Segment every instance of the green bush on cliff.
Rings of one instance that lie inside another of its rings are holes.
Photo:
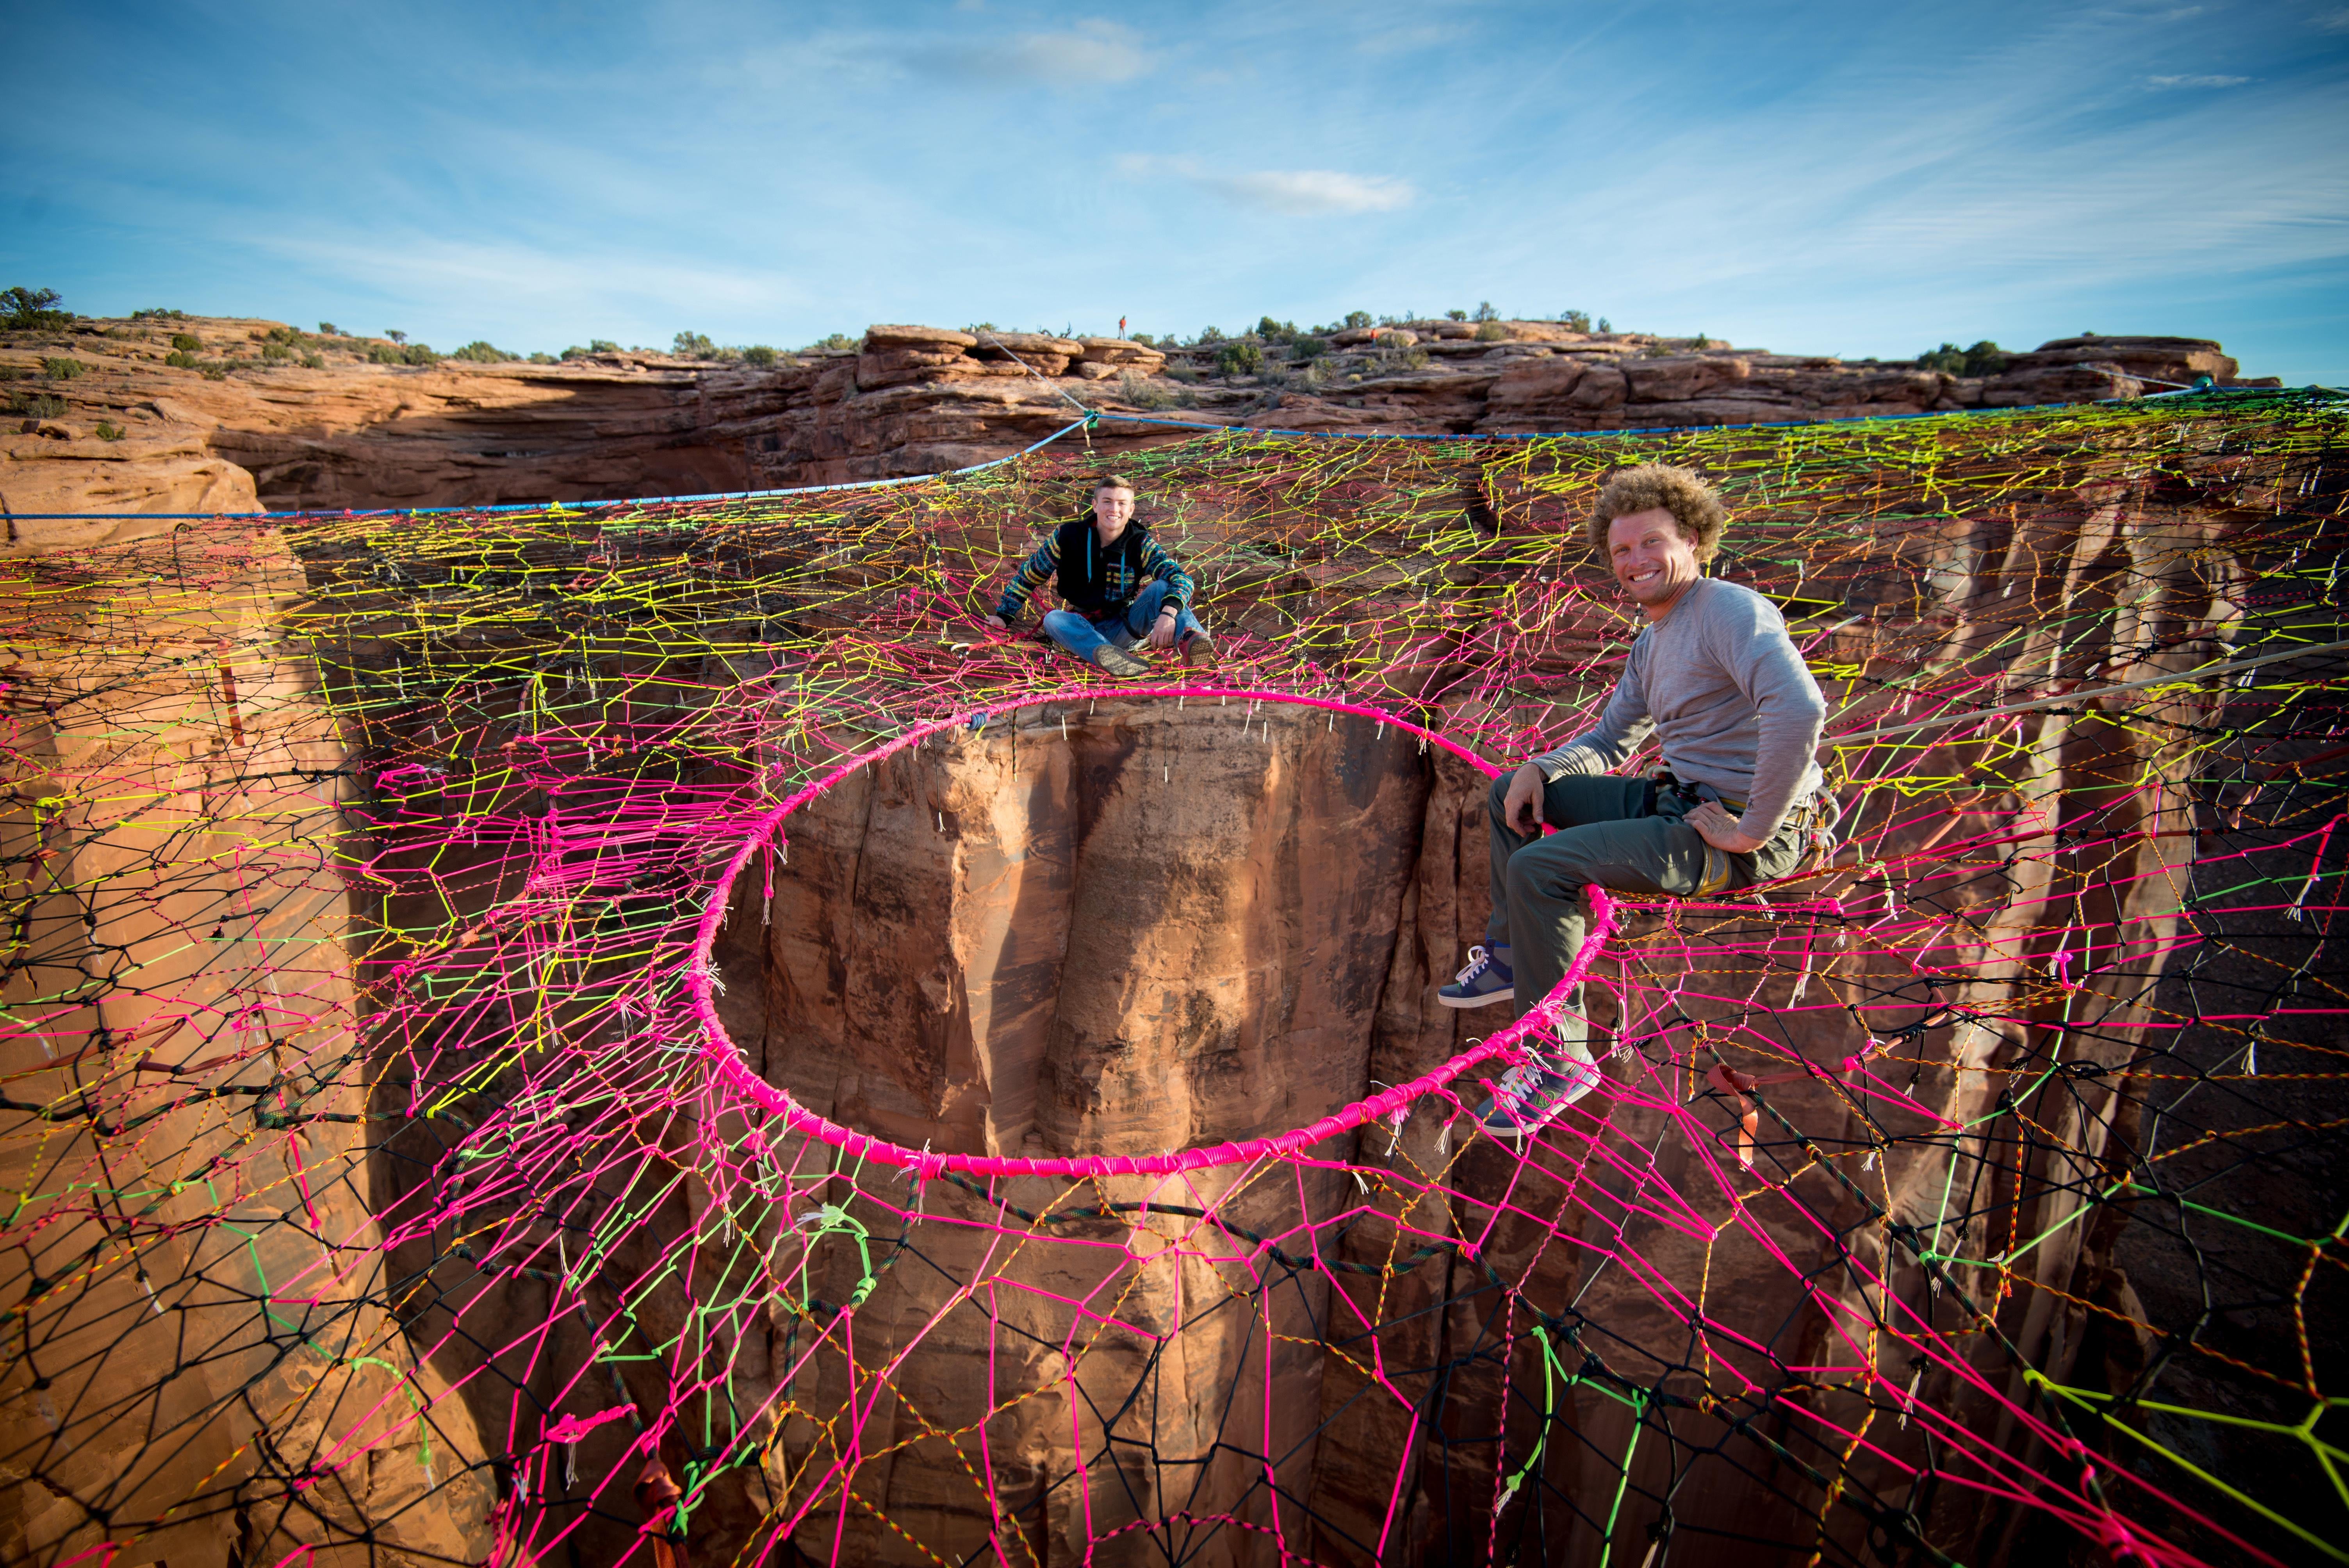
[[[71,380],[82,375],[87,367],[78,361],[69,357],[48,357],[42,360],[43,373],[54,380]]]
[[[1506,340],[1510,335],[1506,327],[1498,320],[1488,320],[1479,325],[1475,335],[1475,341],[1495,342]]]
[[[183,354],[193,354],[201,351],[203,346],[201,339],[192,335],[181,333],[173,335],[170,341],[173,349]]]
[[[1919,356],[1918,363],[1921,367],[1956,376],[1979,377],[1996,375],[2005,370],[2014,356],[1990,340],[1982,340],[1964,349],[1946,341],[1934,350]]]
[[[0,292],[0,330],[42,330],[61,328],[69,325],[73,319],[72,313],[57,308],[61,297],[56,289],[33,289],[19,285]]]
[[[193,352],[185,349],[176,348],[164,357],[164,364],[173,367],[190,369],[197,368],[198,362]]]
[[[673,353],[678,357],[712,358],[717,356],[719,346],[707,335],[688,331],[676,334],[673,342]]]
[[[747,364],[759,368],[771,368],[777,363],[779,356],[778,352],[771,346],[753,345],[744,348],[741,352],[742,360]]]
[[[1264,370],[1266,360],[1262,350],[1256,344],[1242,340],[1228,343],[1218,352],[1216,364],[1219,373],[1226,376],[1257,374]]]
[[[129,318],[134,321],[148,320],[187,320],[187,313],[183,310],[160,307],[135,309]]]
[[[377,344],[370,346],[367,356],[372,363],[395,366],[429,366],[439,363],[441,356],[425,344],[412,344],[399,346]]]
[[[484,340],[474,340],[450,354],[448,357],[470,362],[490,364],[514,362],[519,359],[520,356],[502,350]]]
[[[63,416],[67,409],[66,400],[52,395],[20,391],[12,395],[7,405],[7,413],[12,416],[41,419],[55,418]]]

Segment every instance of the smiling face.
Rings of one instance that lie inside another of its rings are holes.
[[[1116,540],[1123,532],[1133,515],[1134,508],[1134,491],[1121,486],[1102,486],[1094,492],[1092,507],[1097,534],[1105,543]]]
[[[1682,532],[1671,511],[1661,507],[1616,516],[1609,524],[1608,536],[1611,567],[1619,583],[1651,620],[1660,620],[1702,573],[1695,542]]]

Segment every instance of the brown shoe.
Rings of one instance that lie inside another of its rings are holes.
[[[1185,665],[1212,669],[1219,665],[1219,652],[1214,641],[1202,630],[1193,634],[1185,641],[1182,651]]]
[[[1115,677],[1129,679],[1148,676],[1151,667],[1129,653],[1112,644],[1105,643],[1094,652],[1093,661],[1100,669]]]

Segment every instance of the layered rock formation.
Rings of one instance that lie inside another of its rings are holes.
[[[281,536],[255,531],[140,546],[145,595],[68,593],[30,573],[0,578],[0,611],[14,644],[0,674],[0,1077],[12,1109],[58,1108],[44,1135],[0,1141],[0,1185],[21,1196],[0,1268],[10,1343],[0,1379],[0,1561],[124,1563],[415,1565],[486,1558],[492,1489],[465,1468],[482,1448],[470,1418],[411,1346],[392,1311],[356,1126],[366,1108],[345,886],[320,847],[336,834],[344,748],[281,618],[304,578]],[[438,1398],[444,1407],[429,1428],[414,1413]],[[257,1137],[251,1106],[276,1107]]]
[[[1273,342],[1254,373],[1239,373],[1214,344],[1171,351],[1124,340],[876,325],[855,349],[808,352],[766,366],[614,351],[561,363],[385,365],[341,349],[297,362],[278,323],[204,318],[183,322],[83,322],[57,334],[13,334],[0,349],[0,374],[15,377],[14,433],[0,437],[0,502],[14,513],[475,505],[715,492],[889,478],[963,467],[1019,450],[1094,409],[1109,416],[1091,438],[1102,453],[1182,438],[1132,417],[1269,428],[1459,434],[1626,429],[1813,420],[2131,397],[2205,377],[2233,384],[2236,363],[2205,339],[2066,338],[2017,357],[1998,376],[1968,378],[1913,365],[1851,363],[1631,334],[1587,334],[1547,322],[1440,323],[1340,332],[1310,361]],[[200,341],[210,358],[171,365],[173,339]],[[46,369],[59,359],[81,367],[62,379]]]

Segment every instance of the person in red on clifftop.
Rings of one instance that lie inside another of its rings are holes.
[[[1185,665],[1215,665],[1217,652],[1195,614],[1195,583],[1134,518],[1135,493],[1130,480],[1112,473],[1100,480],[1093,490],[1091,514],[1056,527],[1013,575],[988,624],[1006,630],[1021,617],[1030,594],[1050,581],[1067,607],[1043,614],[1040,630],[1058,646],[1113,676],[1129,678],[1147,674],[1149,667],[1129,651],[1139,637],[1161,652],[1180,645]]]

